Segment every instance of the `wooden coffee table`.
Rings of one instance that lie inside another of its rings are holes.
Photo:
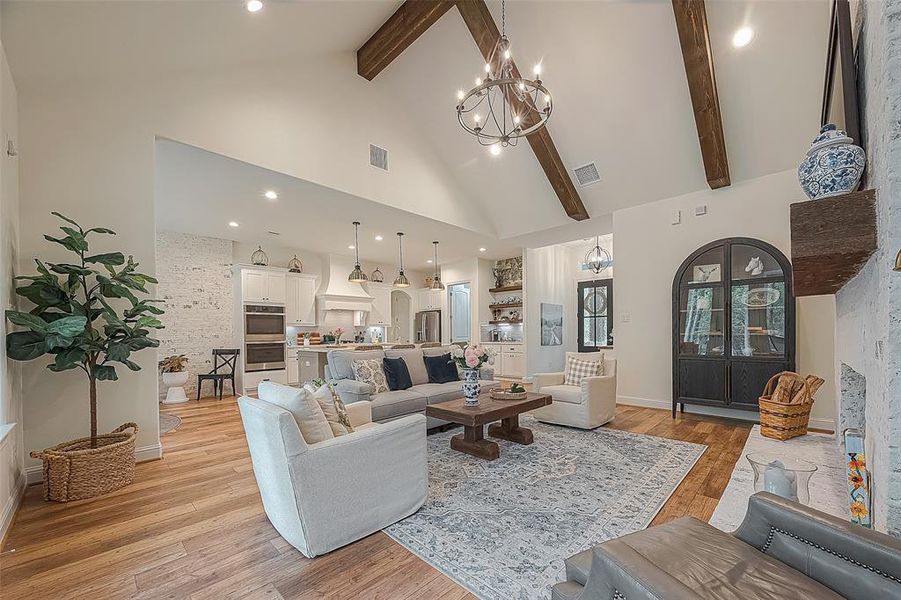
[[[530,429],[519,426],[519,414],[551,404],[552,396],[545,394],[529,392],[524,400],[494,400],[486,393],[479,397],[480,405],[472,407],[465,406],[463,398],[430,405],[426,407],[426,414],[432,417],[464,425],[464,433],[451,438],[450,445],[452,449],[488,460],[494,460],[500,457],[499,445],[495,442],[484,438],[484,425],[500,420],[501,425],[491,424],[487,435],[525,445],[533,444],[533,435]]]

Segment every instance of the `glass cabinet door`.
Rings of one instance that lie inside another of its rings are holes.
[[[735,283],[731,288],[731,352],[733,357],[782,357],[785,353],[786,305],[784,280],[767,283]]]
[[[693,286],[681,289],[680,309],[679,350],[681,355],[694,356],[724,356],[725,325],[724,288],[720,286]]]

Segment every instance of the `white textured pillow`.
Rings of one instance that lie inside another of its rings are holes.
[[[335,437],[327,419],[319,403],[308,390],[264,381],[259,384],[258,395],[261,400],[278,406],[290,412],[294,418],[306,443],[313,444]]]
[[[603,375],[603,354],[601,354],[598,360],[589,360],[581,359],[575,356],[567,356],[566,367],[564,377],[564,385],[570,385],[579,386],[584,378]]]
[[[363,360],[354,360],[352,366],[354,374],[354,379],[361,382],[370,384],[373,388],[372,394],[389,391],[384,371],[382,359],[365,359]]]
[[[354,431],[353,427],[346,412],[345,406],[338,395],[333,389],[330,384],[325,384],[318,388],[313,394],[313,398],[317,400],[328,422],[334,437],[345,435]]]

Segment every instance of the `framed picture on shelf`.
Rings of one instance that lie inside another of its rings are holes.
[[[708,265],[694,265],[693,270],[692,282],[697,283],[720,282],[722,279],[721,268],[721,264],[710,264]]]

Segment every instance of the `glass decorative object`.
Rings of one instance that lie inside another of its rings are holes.
[[[384,281],[384,275],[378,267],[370,274],[370,281],[380,283]]]
[[[252,253],[251,258],[251,263],[256,266],[268,266],[269,262],[268,255],[262,250],[261,246],[258,246],[258,249]]]
[[[809,504],[809,481],[813,473],[817,471],[817,466],[807,461],[783,457],[771,453],[751,453],[746,456],[754,471],[754,492],[765,491],[805,505]]]
[[[288,261],[288,265],[289,272],[294,273],[303,273],[303,265],[301,261],[295,253],[293,258]]]

